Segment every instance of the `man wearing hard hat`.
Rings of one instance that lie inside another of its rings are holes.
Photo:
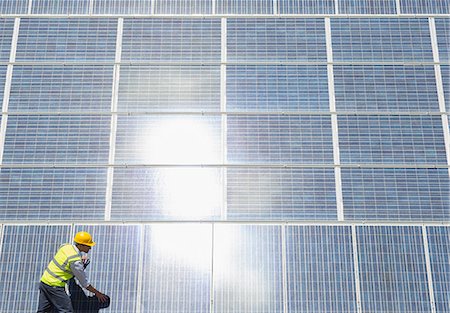
[[[56,313],[60,312],[71,313],[73,310],[70,297],[65,290],[66,283],[75,276],[83,287],[95,294],[99,302],[102,303],[109,301],[108,297],[94,288],[89,282],[85,272],[81,252],[88,253],[91,248],[95,245],[90,234],[86,232],[78,232],[74,238],[74,244],[65,244],[61,246],[55,256],[49,263],[41,278],[39,289],[40,293],[39,298],[39,305],[37,313],[55,312]]]

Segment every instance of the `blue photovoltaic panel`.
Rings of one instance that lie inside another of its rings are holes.
[[[152,0],[113,0],[115,1],[107,0],[93,0],[93,13],[96,14],[151,14],[151,8]]]
[[[278,12],[281,14],[334,14],[335,10],[334,6],[335,2],[334,0],[282,0],[278,2]]]
[[[321,312],[356,312],[356,297],[351,228],[334,226],[287,226],[286,231],[286,244],[287,298],[288,312],[308,312],[312,313]]]
[[[142,275],[143,277],[141,303],[141,312],[152,313],[210,313],[210,298],[212,267],[212,229],[210,225],[190,224],[156,224],[145,227],[145,238]]]
[[[276,62],[299,61],[305,62],[310,61],[320,61],[327,62],[326,50],[325,28],[323,19],[287,19],[283,18],[275,19],[230,19],[227,20],[227,56],[229,62],[268,62],[272,61]]]
[[[37,308],[39,293],[39,281],[46,267],[51,260],[61,244],[66,243],[70,241],[70,226],[48,226],[50,225],[36,226],[32,225],[26,226],[10,226],[8,225],[4,227],[4,232],[2,250],[0,254],[0,278],[2,282],[0,285],[0,312],[7,312],[22,313],[35,312]]]
[[[405,62],[409,61],[420,62],[432,62],[433,58],[429,26],[427,18],[345,18],[335,18],[331,20],[332,44],[334,61],[347,61],[351,62],[364,61],[390,61]]]
[[[430,227],[427,227],[428,242],[430,258],[433,287],[436,308],[436,312],[446,312],[450,306],[450,299],[448,295],[450,294],[450,227]]]
[[[14,19],[0,19],[0,35],[1,33],[0,40],[0,62],[8,62],[10,57],[10,52],[13,32],[14,26]]]
[[[397,14],[396,5],[396,0],[339,0],[339,13],[342,14]]]
[[[330,116],[310,115],[238,115],[227,117],[227,149],[228,161],[231,163],[260,163],[291,164],[295,163],[310,164],[314,164],[333,163],[333,154],[331,121]]]
[[[228,168],[227,173],[227,218],[232,220],[337,220],[335,184],[334,169],[302,168]]]
[[[22,169],[2,168],[0,172],[0,220],[7,220],[100,220],[104,219],[106,183],[106,168],[26,168]]]
[[[173,0],[169,1],[163,0],[155,0],[155,14],[212,14],[212,0]]]
[[[388,220],[397,221],[401,220],[414,221],[450,221],[450,199],[449,195],[450,181],[447,169],[405,169],[399,168],[385,169],[355,168],[342,168],[342,188],[345,220]]]
[[[4,89],[5,85],[6,77],[7,66],[0,65],[0,107],[2,106],[4,94]]]
[[[137,112],[141,112],[158,111],[162,112],[175,111],[187,112],[220,111],[220,66],[178,65],[151,65],[153,66],[141,65],[130,66],[122,65],[120,72],[118,111]]]
[[[435,22],[437,41],[439,53],[439,58],[440,62],[446,62],[446,63],[450,62],[450,19],[446,18],[435,18]]]
[[[450,66],[448,65],[441,65],[440,67],[444,93],[444,97],[446,106],[446,110],[449,114],[450,112]]]
[[[213,275],[214,285],[214,312],[219,313],[239,312],[254,313],[283,313],[282,266],[281,226],[243,225],[215,225],[214,240],[214,271]]]
[[[32,0],[32,14],[89,14],[90,0]]]
[[[420,227],[402,226],[363,226],[357,228],[357,236],[362,312],[431,312],[431,307],[429,297],[425,258],[421,229]]]
[[[113,75],[113,66],[69,65],[48,65],[44,66],[36,65],[28,66],[16,65],[14,67],[8,111],[11,112],[111,112],[111,102]]]
[[[288,111],[329,111],[329,102],[327,69],[326,65],[293,65],[289,66],[281,65],[227,65],[227,111],[273,111],[277,112]]]
[[[338,111],[377,112],[439,112],[439,105],[436,84],[434,65],[425,66],[391,65],[334,65],[334,79],[336,106]]]
[[[75,225],[75,232],[82,231],[86,231],[91,234],[96,244],[89,253],[91,263],[86,269],[86,273],[90,282],[95,288],[111,297],[111,305],[107,310],[111,312],[135,313],[138,289],[139,275],[142,275],[139,271],[139,258],[140,244],[143,239],[141,237],[141,226],[135,225]]]
[[[114,175],[111,216],[112,220],[215,220],[220,217],[223,195],[223,191],[221,170],[216,168],[181,167],[167,168],[115,168]]]
[[[9,115],[4,148],[3,163],[8,164],[22,164],[37,163],[42,164],[46,163],[57,164],[106,164],[108,161],[111,117],[107,116],[98,116],[90,115],[86,116],[62,115],[35,115],[21,116]]]
[[[29,0],[2,0],[0,3],[0,14],[26,14],[28,11],[28,4]]]
[[[72,18],[70,19],[22,18],[20,25],[20,32],[17,46],[16,61],[67,61],[80,62],[95,61],[114,62],[115,58],[115,51],[117,27],[117,19]]]
[[[450,14],[450,5],[448,0],[400,0],[400,8],[401,14]]]
[[[338,115],[339,137],[340,159],[343,164],[353,163],[410,164],[447,164],[444,136],[442,129],[442,121],[440,116],[408,116],[400,115],[385,116],[377,115],[373,116],[365,115]]]
[[[194,19],[190,18],[180,19],[167,18],[167,19],[156,18],[154,19],[125,19],[124,23],[122,51],[122,61],[159,61],[178,62],[182,61],[201,62],[220,62],[221,54],[221,26],[220,19]]]
[[[232,1],[228,0],[216,0],[216,13],[219,14],[273,14],[273,0],[236,0]]]
[[[221,116],[172,115],[161,115],[157,116],[118,116],[115,163],[140,164],[150,164],[154,163],[163,164],[196,164],[219,163],[221,159]]]

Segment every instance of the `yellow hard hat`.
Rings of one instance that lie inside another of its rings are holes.
[[[88,246],[93,247],[96,243],[92,241],[92,237],[89,233],[82,231],[76,234],[74,238],[74,242],[80,244]]]

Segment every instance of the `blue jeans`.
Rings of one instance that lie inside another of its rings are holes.
[[[53,287],[46,284],[40,281],[39,290],[40,291],[39,298],[39,304],[37,313],[47,313],[51,312],[58,313],[73,313],[73,310],[70,297],[67,294],[64,287]]]

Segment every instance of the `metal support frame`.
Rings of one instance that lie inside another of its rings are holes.
[[[145,227],[144,225],[140,225],[140,243],[138,261],[137,290],[136,297],[136,313],[141,313],[142,311],[141,305],[142,303],[142,297],[143,273],[144,262],[145,240]]]
[[[28,5],[27,11],[28,15],[31,15],[32,14],[32,10],[33,0],[29,0]]]
[[[288,313],[288,289],[287,284],[288,286],[287,275],[287,253],[286,232],[286,224],[282,224],[284,225],[281,225],[281,244],[282,252],[281,250],[282,256],[282,279],[283,307],[283,313]]]
[[[357,238],[356,227],[357,226],[353,225],[351,226],[352,236],[353,255],[354,267],[355,289],[356,299],[357,309],[357,313],[361,313],[362,311],[361,297],[360,278],[359,266],[358,251]]]
[[[215,279],[214,272],[214,249],[215,243],[214,245],[215,235],[215,225],[211,224],[211,271],[210,290],[210,313],[214,313],[214,277]]]
[[[396,11],[399,16],[401,13],[401,9],[400,0],[396,0]]]
[[[0,224],[0,255],[2,254],[3,240],[3,235],[4,225],[2,224]]]
[[[227,89],[227,19],[222,17],[221,22],[221,54],[220,77],[220,112],[227,112],[227,95],[226,97]],[[222,164],[227,164],[227,115],[222,113],[221,120],[221,135],[222,157]],[[227,217],[227,168],[223,167],[221,171],[222,177],[222,199],[221,218],[226,221]]]
[[[428,286],[430,301],[431,309],[431,313],[436,313],[435,299],[434,294],[433,284],[432,273],[430,257],[428,239],[426,226],[422,226],[423,243],[424,249],[426,268],[427,272]]]

